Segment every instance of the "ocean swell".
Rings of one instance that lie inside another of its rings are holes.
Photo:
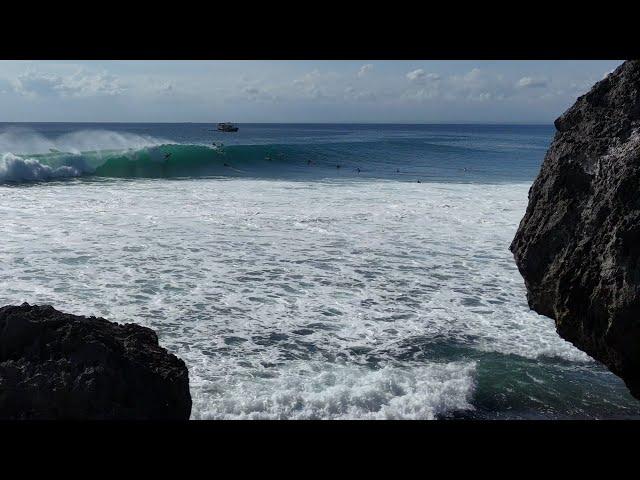
[[[224,147],[188,144],[160,144],[140,148],[96,150],[78,152],[51,150],[47,153],[25,154],[4,153],[0,169],[0,182],[17,182],[47,180],[86,175],[117,178],[170,178],[214,176],[253,176],[290,175],[320,168],[336,170],[336,163],[331,163],[330,154],[315,152],[313,147],[262,145],[239,145]]]
[[[135,152],[158,146],[169,141],[149,136],[115,132],[106,130],[85,130],[68,133],[52,139],[27,129],[19,128],[10,128],[0,134],[0,183],[15,183],[52,180],[95,174],[98,167],[113,157],[130,156]]]
[[[63,165],[58,167],[54,167],[41,163],[37,160],[30,158],[22,158],[10,153],[5,153],[0,160],[0,182],[14,182],[39,181],[63,178],[68,177],[76,177],[82,174],[82,170],[70,165]]]

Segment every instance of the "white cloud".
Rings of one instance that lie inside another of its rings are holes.
[[[122,94],[124,90],[117,77],[106,73],[92,74],[80,70],[73,74],[65,76],[54,74],[29,71],[18,76],[14,83],[14,90],[20,94],[33,97],[42,96],[80,97],[99,96],[110,96]]]
[[[309,90],[313,89],[317,87],[317,83],[321,80],[322,76],[318,69],[312,71],[293,81],[293,84]]]
[[[422,69],[416,69],[406,74],[407,79],[412,82],[416,82],[424,78],[426,74],[424,70]]]
[[[280,95],[278,95],[273,87],[267,87],[256,84],[250,84],[243,87],[241,91],[242,93],[241,98],[254,102],[277,102],[282,99]]]
[[[0,93],[2,94],[11,92],[13,89],[13,85],[11,82],[4,78],[0,78]]]
[[[301,90],[305,96],[315,99],[328,98],[337,98],[340,90],[343,84],[341,84],[342,77],[334,72],[321,73],[318,68],[293,81],[293,85]]]
[[[424,83],[428,81],[437,81],[441,79],[440,75],[433,73],[427,73],[421,68],[415,70],[411,71],[406,74],[406,78],[411,82],[416,83]]]
[[[344,91],[344,99],[348,101],[361,102],[374,102],[378,100],[378,94],[372,91],[362,91],[358,90],[352,86],[347,86]]]
[[[501,101],[513,95],[514,89],[511,83],[505,80],[504,76],[476,68],[463,75],[457,75],[451,76],[448,80],[447,90],[450,98],[465,99],[475,101],[485,101],[492,100]]]
[[[415,119],[482,119],[482,111],[489,117],[497,112],[505,118],[530,119],[529,111],[561,112],[577,97],[589,89],[615,62],[600,62],[589,68],[554,62],[547,64],[516,62],[400,62],[365,59],[360,61],[303,63],[289,62],[210,62],[122,62],[0,62],[0,98],[5,119],[26,121],[41,119],[72,120],[157,119],[181,121],[205,120],[214,112],[239,121],[252,119],[261,121],[294,119],[319,120],[350,118],[367,119],[393,118]],[[93,107],[89,108],[79,98],[90,99]],[[40,100],[28,102],[26,98]]]
[[[361,66],[357,74],[358,77],[361,78],[367,75],[373,68],[373,64],[366,64]]]
[[[535,78],[526,76],[521,78],[520,78],[516,84],[518,88],[542,88],[548,86],[548,81],[543,78]]]

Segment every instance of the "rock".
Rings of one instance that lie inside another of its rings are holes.
[[[557,132],[544,160],[541,170],[529,192],[529,204],[510,248],[526,284],[528,303],[533,310],[554,319],[559,335],[604,364],[614,373],[621,377],[636,398],[640,398],[640,61],[627,61],[595,86],[554,122]]]
[[[157,336],[153,330],[134,324],[117,324],[101,318],[77,316],[60,312],[49,306],[32,306],[25,303],[20,306],[7,306],[0,308],[0,419],[189,419],[192,404],[189,390],[188,371],[183,361],[159,346]]]

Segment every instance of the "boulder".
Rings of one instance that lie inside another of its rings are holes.
[[[191,410],[188,371],[183,361],[159,346],[157,335],[152,329],[133,324],[117,324],[101,318],[77,316],[60,312],[49,306],[34,306],[25,303],[20,306],[7,306],[0,308],[0,419],[145,419],[162,420],[175,419],[188,420]]]
[[[621,377],[636,398],[640,398],[640,60],[626,62],[598,83],[554,122],[557,131],[543,162],[540,172],[529,191],[529,204],[510,248],[525,282],[529,306],[537,312],[554,319],[559,335],[607,366],[611,371]]]

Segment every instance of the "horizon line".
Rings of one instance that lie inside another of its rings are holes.
[[[474,122],[469,121],[457,122],[371,122],[343,121],[341,122],[230,122],[239,125],[511,125],[534,126],[544,126],[553,125],[555,121],[545,122]],[[0,124],[24,124],[47,123],[86,124],[215,124],[220,123],[217,121],[183,121],[179,122],[161,121],[162,122],[154,121],[0,121]]]

